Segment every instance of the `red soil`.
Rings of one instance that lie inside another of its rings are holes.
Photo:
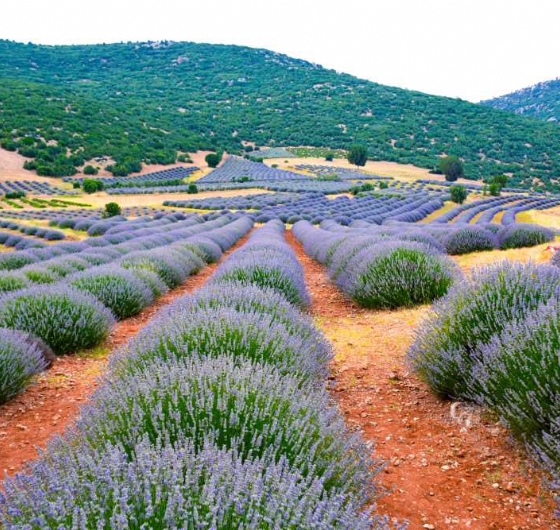
[[[411,529],[425,528],[484,529],[558,529],[560,525],[553,515],[554,506],[549,493],[540,486],[541,474],[529,468],[527,456],[508,438],[506,431],[475,408],[438,399],[405,365],[404,356],[411,339],[414,326],[427,309],[376,312],[359,308],[330,283],[325,269],[305,255],[299,243],[288,232],[288,239],[305,268],[305,279],[312,298],[311,312],[335,347],[335,358],[332,369],[335,386],[333,394],[351,427],[361,431],[366,441],[374,441],[374,455],[387,461],[387,468],[379,475],[382,486],[389,491],[378,502],[379,511],[401,520],[409,519]]]
[[[44,449],[51,437],[64,431],[77,415],[81,406],[96,387],[98,377],[105,371],[108,361],[108,353],[115,350],[135,335],[158,311],[178,297],[194,291],[203,285],[214,272],[218,264],[210,264],[197,274],[187,279],[184,284],[160,297],[156,302],[134,317],[118,322],[103,346],[95,351],[80,355],[69,355],[58,357],[52,367],[41,375],[19,396],[0,407],[0,477],[5,472],[10,475],[21,470],[26,462],[35,458],[39,449]],[[246,235],[224,255],[230,254],[247,240]]]

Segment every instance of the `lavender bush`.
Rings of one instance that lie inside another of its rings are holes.
[[[48,363],[43,352],[37,342],[30,342],[27,338],[27,334],[15,330],[0,328],[0,405],[21,392],[26,386],[33,375],[39,373],[47,367]]]
[[[553,231],[545,227],[533,224],[513,223],[502,228],[497,235],[501,249],[528,247],[537,245],[552,241],[556,238]]]
[[[493,233],[480,227],[467,225],[457,229],[453,229],[445,239],[444,241],[446,252],[452,255],[458,255],[467,253],[494,249],[498,247],[496,238]]]
[[[90,293],[104,305],[111,310],[117,319],[123,319],[136,314],[153,302],[154,298],[150,289],[143,281],[127,270],[114,265],[107,265],[94,268],[68,277],[66,283],[76,289]]]
[[[106,381],[76,424],[75,441],[78,445],[84,441],[101,450],[109,444],[120,443],[129,455],[143,438],[153,444],[164,443],[180,448],[189,439],[197,452],[208,442],[224,449],[235,450],[241,459],[261,459],[267,462],[287,461],[305,476],[313,475],[324,480],[325,488],[354,493],[359,502],[364,502],[373,494],[371,482],[374,473],[367,448],[355,437],[346,431],[343,418],[324,390],[302,384],[300,379],[280,375],[274,367],[235,362],[225,356],[202,361],[198,359],[152,363],[143,371]]]
[[[338,491],[328,492],[322,479],[303,475],[282,460],[275,464],[258,460],[241,460],[236,453],[207,445],[201,451],[195,451],[191,444],[175,449],[170,447],[156,448],[143,442],[135,447],[132,459],[120,446],[112,446],[101,456],[94,450],[79,452],[68,449],[46,456],[31,466],[30,473],[5,482],[5,494],[0,494],[0,522],[6,530],[25,528],[57,529],[64,528],[92,528],[108,530],[127,530],[131,528],[147,528],[155,530],[177,530],[189,528],[211,528],[220,529],[331,528],[352,530],[389,528],[386,521],[372,517],[353,496]]]
[[[161,279],[157,274],[151,271],[145,269],[137,268],[132,268],[128,270],[132,274],[148,287],[150,291],[153,298],[154,299],[158,298],[164,294],[169,290],[165,283]]]
[[[276,366],[281,373],[297,375],[301,378],[322,381],[328,374],[327,364],[331,357],[331,349],[320,333],[306,326],[304,318],[299,326],[297,321],[289,324],[273,315],[252,310],[240,311],[226,307],[206,309],[190,305],[164,315],[141,331],[115,359],[115,372],[137,370],[155,360],[169,360],[193,357],[197,358],[214,357],[225,355],[241,363],[247,360]]]
[[[193,260],[189,263],[187,260],[183,261],[177,258],[161,252],[139,251],[128,255],[119,262],[119,265],[127,269],[138,268],[147,270],[156,273],[169,288],[174,288],[181,284],[189,275],[197,270],[202,266],[200,261]]]
[[[505,326],[501,334],[495,336],[474,354],[474,368],[469,390],[471,398],[495,411],[515,435],[534,449],[537,456],[556,477],[560,477],[560,454],[558,450],[560,443],[560,364],[558,360],[560,349],[560,310],[558,297],[530,313],[522,322],[513,322]]]
[[[93,296],[59,284],[50,286],[37,286],[6,294],[0,298],[0,326],[32,333],[40,338],[57,354],[69,353],[77,350],[95,346],[107,336],[114,321],[114,315]]]
[[[23,275],[17,272],[11,273],[4,273],[0,274],[0,293],[4,293],[18,290],[27,287],[29,283],[28,279]]]
[[[546,265],[524,264],[512,262],[504,262],[492,266],[475,269],[470,278],[465,278],[454,287],[445,298],[435,304],[430,315],[417,330],[415,340],[408,353],[409,362],[422,378],[440,395],[455,397],[468,397],[468,388],[476,353],[480,347],[502,332],[506,326],[522,322],[529,313],[550,300],[560,295],[560,269]]]
[[[431,247],[420,243],[401,241],[379,243],[372,248],[367,248],[355,255],[347,265],[343,273],[338,277],[337,284],[361,306],[369,308],[392,308],[417,305],[430,302],[445,295],[459,274],[457,268],[451,260]]]

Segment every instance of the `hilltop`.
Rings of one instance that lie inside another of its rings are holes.
[[[510,111],[520,115],[529,116],[545,120],[549,122],[556,122],[560,121],[560,77],[553,80],[542,82],[515,92],[482,102],[481,103],[490,107]]]
[[[556,188],[554,177],[560,175],[560,129],[552,124],[455,99],[440,97],[377,84],[266,50],[234,46],[169,42],[105,44],[83,46],[47,46],[0,41],[0,143],[5,149],[16,150],[30,159],[26,166],[48,176],[72,175],[76,168],[99,156],[114,159],[113,170],[118,175],[139,170],[142,163],[171,164],[182,154],[200,149],[242,153],[247,142],[275,146],[311,146],[343,149],[356,142],[366,143],[372,160],[392,161],[432,169],[442,154],[454,154],[464,159],[468,178],[476,179],[499,173],[511,174],[511,186]]]

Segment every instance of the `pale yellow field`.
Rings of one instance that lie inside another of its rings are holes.
[[[227,197],[252,195],[266,193],[273,193],[266,190],[251,188],[252,189],[213,191],[207,191],[192,195],[185,193],[144,194],[130,195],[109,195],[104,192],[97,193],[90,195],[80,196],[79,202],[86,202],[90,204],[94,207],[103,207],[110,202],[117,202],[121,207],[142,206],[148,206],[158,208],[162,207],[162,203],[167,200],[173,200],[200,199],[214,197]]]

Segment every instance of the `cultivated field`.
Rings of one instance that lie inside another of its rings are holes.
[[[463,204],[452,203],[445,180],[422,169],[389,163],[370,163],[360,170],[344,162],[305,158],[266,159],[266,165],[231,156],[212,172],[198,154],[190,167],[147,167],[141,174],[117,179],[103,174],[104,190],[88,194],[82,181],[2,176],[0,183],[24,195],[0,201],[0,467],[7,475],[0,498],[0,521],[5,528],[132,528],[192,528],[203,523],[210,528],[389,528],[408,521],[411,528],[533,529],[560,528],[555,512],[560,471],[559,448],[560,254],[554,255],[560,227],[560,197],[506,189],[497,197],[484,196],[479,185],[466,181],[470,194]],[[108,202],[119,203],[121,214],[107,216],[104,209]]]

